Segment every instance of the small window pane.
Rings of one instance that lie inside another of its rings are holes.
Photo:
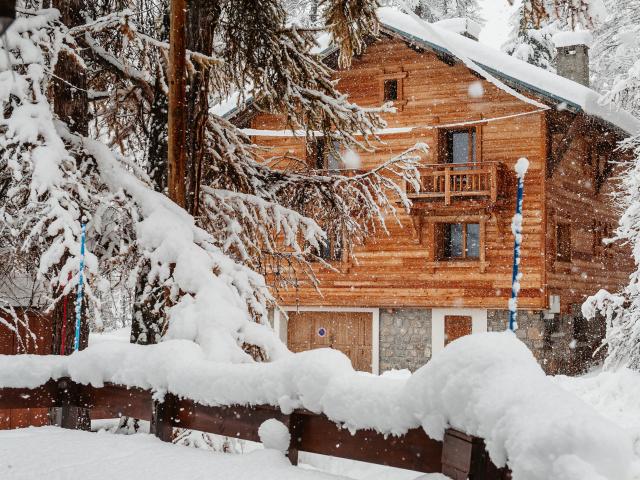
[[[468,130],[456,131],[450,131],[446,132],[446,156],[445,163],[463,164],[476,162],[476,132],[473,128]]]
[[[341,164],[341,160],[339,152],[341,147],[340,142],[333,140],[332,145],[333,149],[328,152],[327,159],[327,168],[330,170],[336,170],[340,169]]]
[[[445,224],[444,241],[444,249],[443,253],[445,258],[463,258],[463,224]]]
[[[466,241],[466,258],[479,258],[480,250],[480,224],[467,224]]]
[[[384,80],[384,100],[389,101],[398,100],[398,80],[394,79],[389,80]]]

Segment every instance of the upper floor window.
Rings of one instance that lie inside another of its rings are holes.
[[[480,223],[442,223],[437,226],[440,228],[438,244],[439,253],[438,257],[443,260],[448,260],[463,259],[474,260],[479,259],[480,255]]]
[[[571,224],[567,223],[558,223],[556,226],[556,260],[566,262],[570,262],[572,258]]]
[[[477,159],[476,136],[477,136],[475,128],[468,129],[446,130],[442,133],[443,146],[442,151],[442,163],[461,164],[474,163]]]
[[[307,143],[307,163],[310,168],[318,170],[337,170],[341,168],[340,147],[339,142],[334,140],[330,148],[325,137],[316,137]]]
[[[383,87],[384,89],[384,101],[393,101],[398,100],[398,79],[388,79],[384,81]]]
[[[325,240],[319,242],[319,249],[314,249],[314,255],[326,261],[340,261],[343,259],[344,251],[342,235],[339,232],[329,231]]]

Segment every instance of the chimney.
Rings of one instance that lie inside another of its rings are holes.
[[[567,78],[583,85],[589,87],[589,50],[592,40],[592,36],[590,32],[586,31],[579,31],[577,32],[561,32],[553,36],[553,40],[557,50],[556,59],[556,66],[557,74],[563,77]]]

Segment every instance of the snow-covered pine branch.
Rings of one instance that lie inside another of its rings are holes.
[[[159,318],[168,318],[166,336],[197,341],[213,359],[224,361],[251,361],[241,346],[245,342],[260,346],[271,359],[287,350],[270,330],[250,320],[265,320],[271,296],[261,275],[235,262],[215,246],[213,237],[196,226],[193,218],[137,176],[128,162],[123,162],[103,143],[73,133],[61,122],[55,120],[46,96],[52,60],[64,37],[64,27],[58,24],[56,10],[19,19],[6,38],[12,62],[0,74],[0,97],[5,115],[0,124],[0,143],[5,154],[0,159],[0,184],[7,194],[0,197],[0,210],[4,223],[3,249],[9,259],[17,263],[28,253],[39,259],[38,274],[50,293],[59,285],[63,287],[58,297],[49,299],[50,306],[74,288],[78,280],[80,223],[83,216],[87,223],[88,241],[86,258],[87,290],[90,301],[96,299],[92,292],[96,281],[117,270],[134,278],[142,273],[141,263],[149,263],[144,283],[163,289],[164,303],[156,306]]]
[[[347,175],[343,172],[312,171],[307,167],[301,171],[275,170],[259,161],[259,152],[248,136],[224,119],[212,118],[208,125],[210,159],[203,174],[202,211],[203,221],[226,251],[230,251],[236,259],[272,278],[277,286],[297,285],[296,268],[312,275],[309,260],[317,260],[312,253],[318,251],[318,242],[324,241],[326,234],[318,225],[340,235],[348,251],[372,237],[378,227],[386,230],[387,218],[396,218],[398,206],[405,209],[411,205],[403,187],[416,188],[419,176],[417,168],[421,153],[425,153],[428,146],[419,144],[392,158],[370,171]]]

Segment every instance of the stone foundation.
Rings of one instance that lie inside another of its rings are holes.
[[[604,322],[597,321],[588,322],[582,317],[579,305],[571,305],[571,313],[557,314],[550,318],[545,318],[543,313],[539,311],[518,311],[518,328],[515,333],[530,349],[546,373],[554,375],[558,374],[575,375],[580,374],[601,361],[601,352],[596,357],[592,356],[599,346],[604,335]],[[488,331],[501,331],[506,329],[508,324],[509,312],[505,310],[488,310]]]
[[[430,309],[402,308],[398,309],[380,309],[380,372],[392,369],[407,369],[414,371],[426,363],[431,357],[431,336],[432,330]]]

